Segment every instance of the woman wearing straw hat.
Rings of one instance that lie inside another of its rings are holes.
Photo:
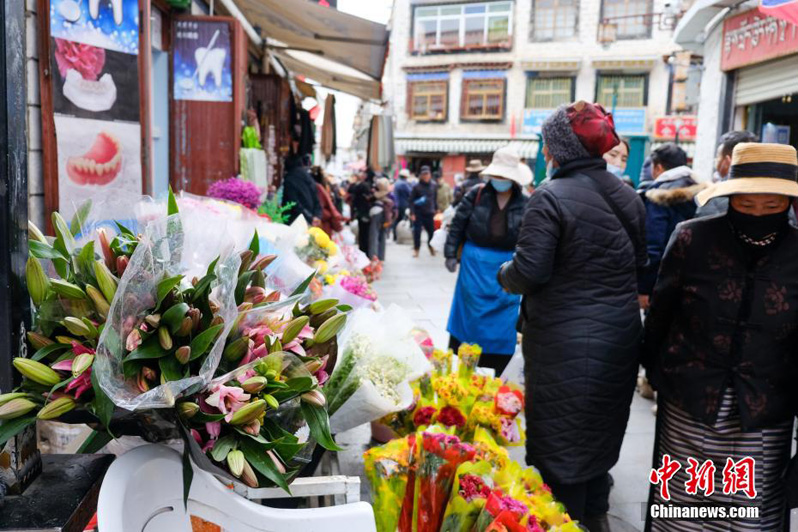
[[[699,521],[666,521],[649,518],[649,530],[785,530],[786,503],[781,477],[789,460],[795,407],[796,360],[798,341],[798,231],[787,223],[791,198],[798,196],[798,162],[795,149],[787,145],[742,143],[734,148],[729,178],[698,194],[697,199],[701,206],[714,197],[730,197],[726,214],[685,222],[677,227],[666,250],[645,324],[645,360],[652,383],[659,391],[656,441],[652,479],[658,482],[664,454],[682,465],[668,484],[670,503],[759,507],[757,519],[722,519]],[[714,494],[686,492],[690,457],[700,466],[709,461],[707,477],[714,477]],[[666,503],[659,483],[651,488],[650,505]],[[726,482],[734,477],[744,481],[736,487]]]
[[[531,173],[524,173],[518,154],[511,148],[505,147],[496,151],[490,165],[481,173],[489,178],[489,182],[472,188],[459,204],[450,226],[444,252],[447,267],[452,273],[456,270],[459,256],[461,265],[447,328],[451,336],[450,348],[456,350],[462,342],[479,344],[483,350],[479,365],[493,368],[499,376],[506,366],[515,350],[517,335],[515,329],[520,301],[518,296],[505,293],[496,281],[496,273],[503,263],[511,259],[518,237],[526,201],[522,188],[531,182]]]

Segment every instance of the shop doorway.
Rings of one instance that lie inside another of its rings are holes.
[[[747,114],[748,121],[747,128],[758,135],[761,139],[773,142],[784,142],[788,137],[790,145],[794,146],[798,145],[798,94],[785,96],[782,98],[755,104],[748,107]],[[771,125],[780,126],[777,133]],[[779,139],[774,138],[775,133],[780,135]],[[785,128],[789,128],[788,132]]]

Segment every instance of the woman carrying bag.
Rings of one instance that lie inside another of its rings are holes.
[[[504,147],[495,152],[492,163],[481,174],[490,181],[472,188],[458,205],[455,216],[450,225],[444,252],[447,268],[452,274],[456,271],[459,257],[460,269],[447,328],[451,336],[450,348],[456,350],[461,343],[476,343],[484,349],[479,365],[493,368],[499,376],[508,363],[516,347],[516,325],[521,297],[507,293],[499,286],[496,276],[502,264],[512,258],[518,237],[526,201],[523,188],[532,182],[532,173],[512,148]]]

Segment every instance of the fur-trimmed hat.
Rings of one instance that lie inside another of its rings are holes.
[[[619,138],[614,128],[614,124],[611,114],[605,111],[602,106],[581,101],[570,104],[562,105],[543,122],[541,129],[544,141],[549,153],[560,166],[575,160],[601,156],[619,143]]]

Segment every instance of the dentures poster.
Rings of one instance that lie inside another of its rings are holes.
[[[233,98],[233,90],[230,30],[229,22],[184,20],[176,23],[176,30],[174,36],[174,99],[181,100],[231,102]]]
[[[50,24],[53,109],[58,157],[58,192],[60,210],[67,215],[86,198],[101,194],[112,194],[118,191],[142,193],[141,141],[138,52],[139,48],[139,0],[50,0]]]

